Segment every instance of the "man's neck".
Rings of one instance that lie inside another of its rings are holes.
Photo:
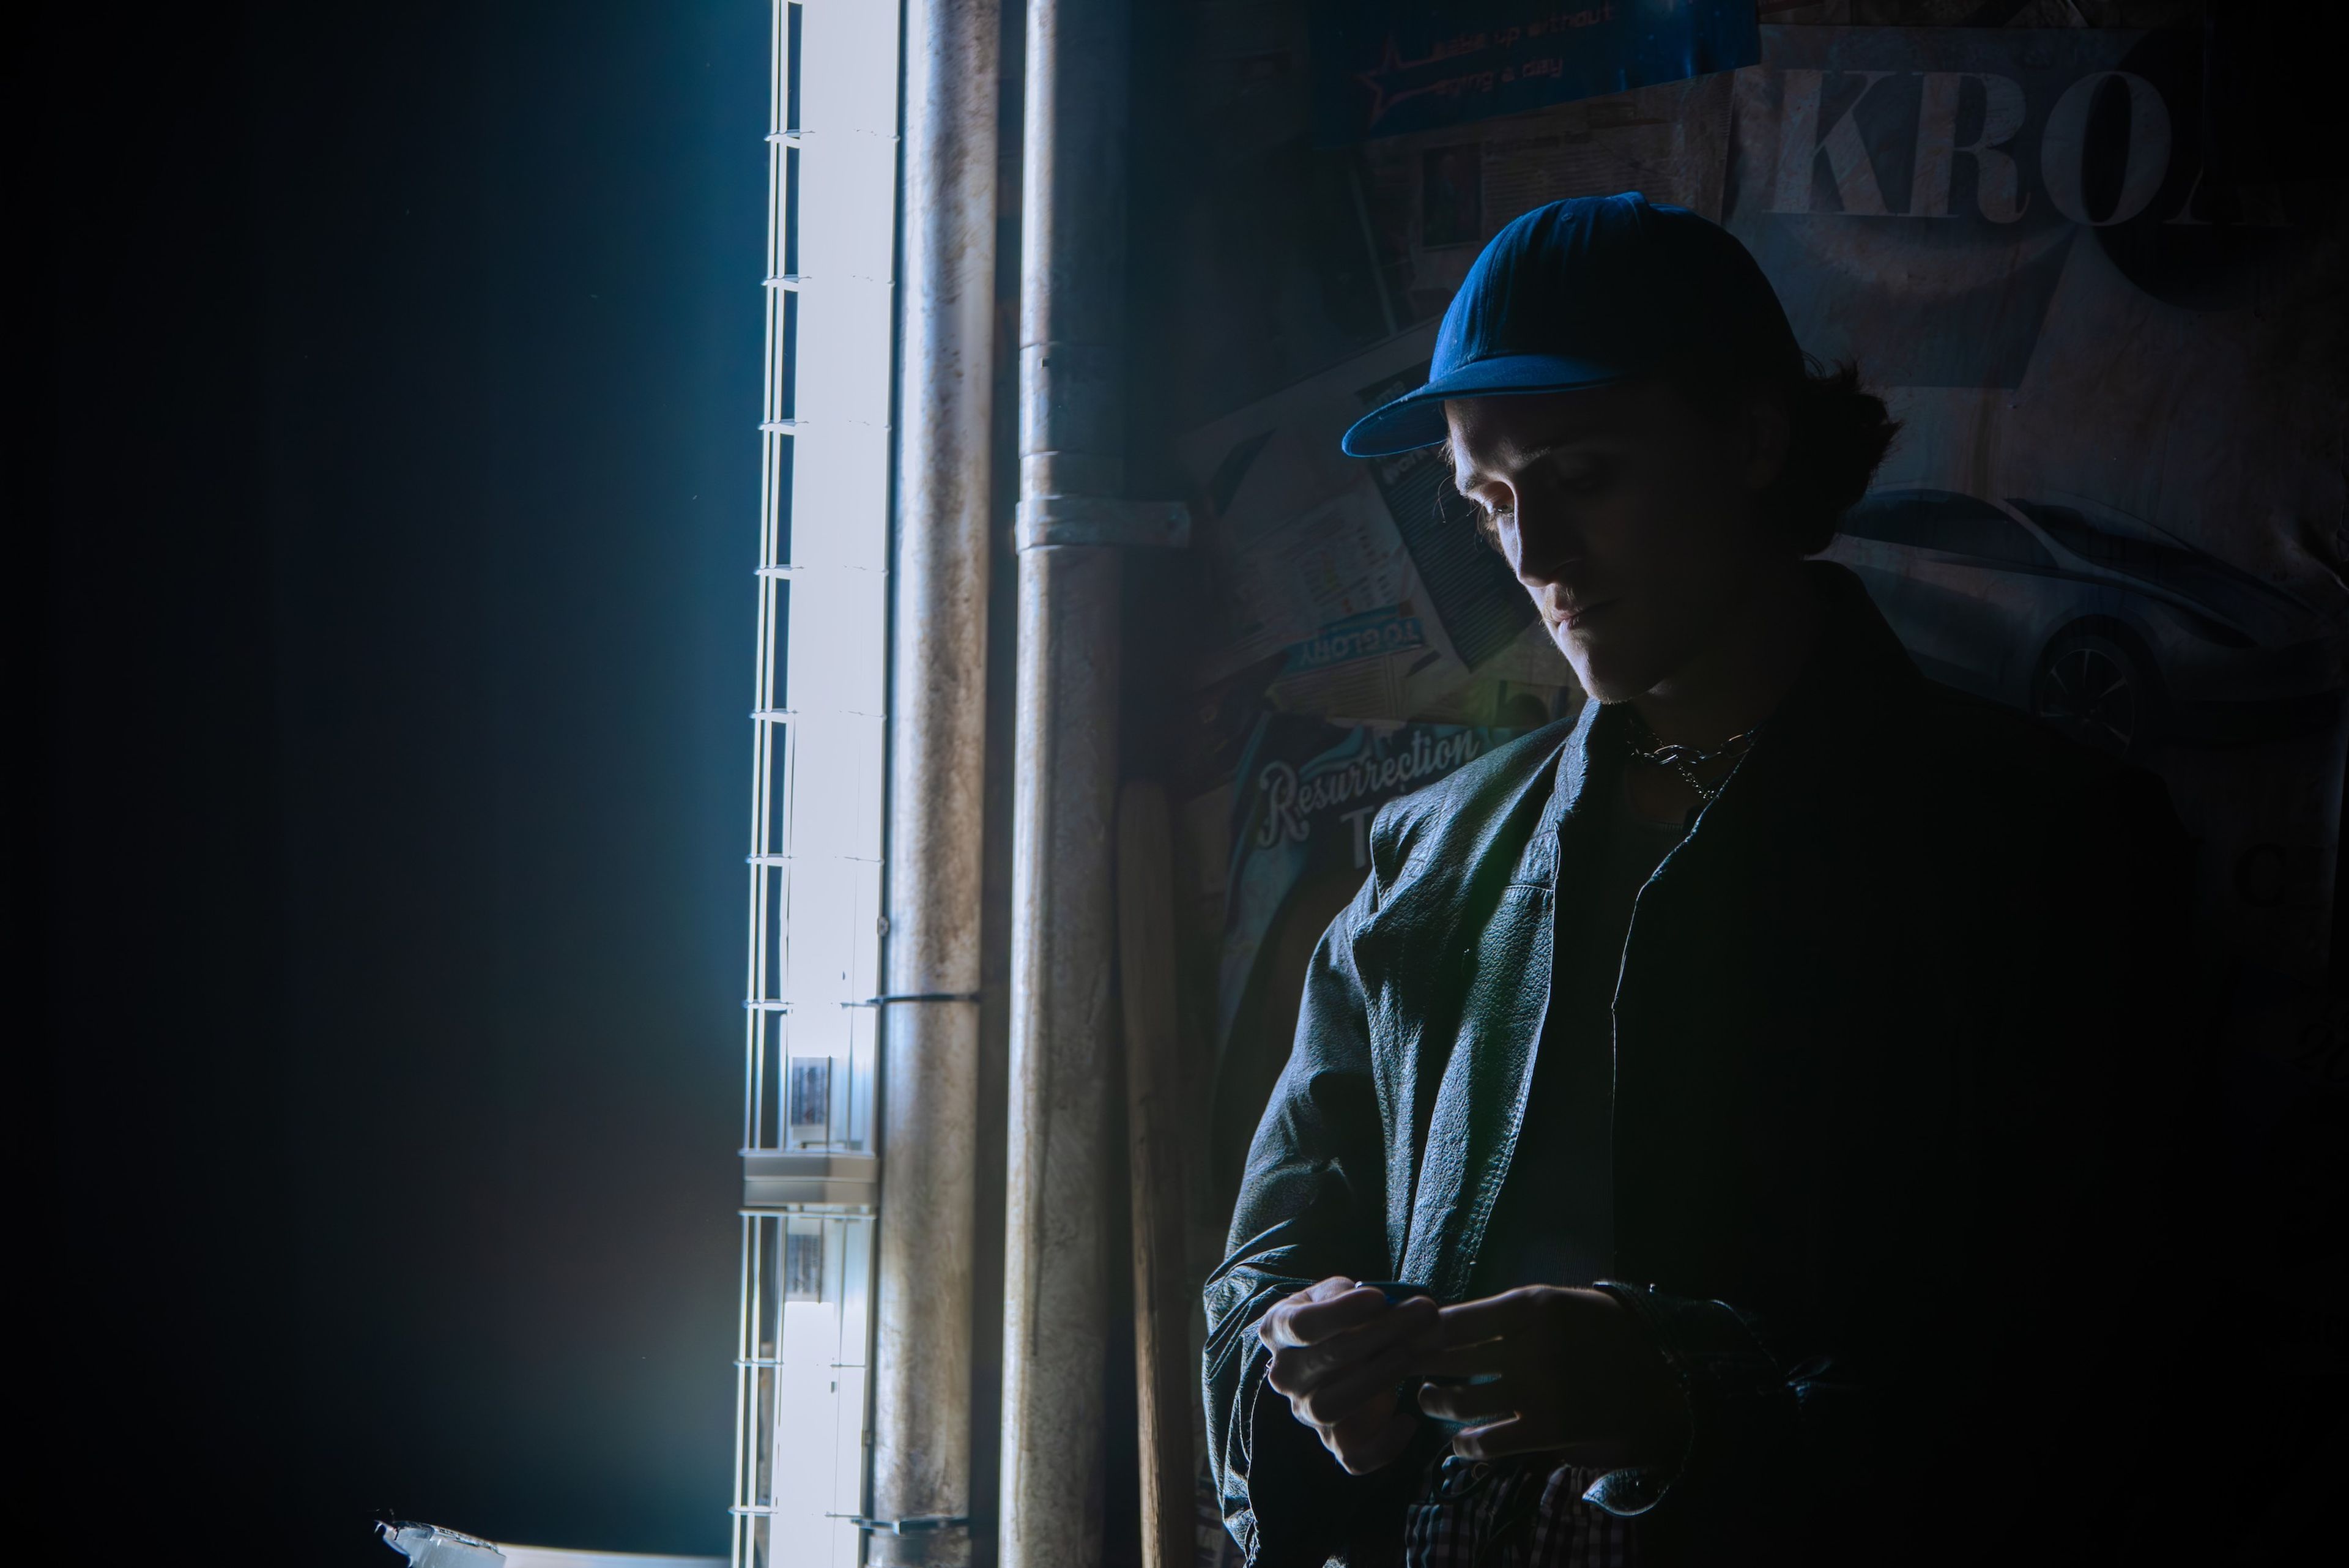
[[[1757,576],[1738,608],[1698,653],[1672,677],[1631,701],[1642,719],[1661,742],[1708,748],[1755,727],[1773,713],[1798,679],[1816,639],[1821,614],[1815,589],[1800,561],[1789,560]]]

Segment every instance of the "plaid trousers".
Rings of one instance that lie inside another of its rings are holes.
[[[1431,1469],[1420,1500],[1406,1511],[1405,1568],[1636,1568],[1641,1561],[1634,1521],[1616,1516],[1583,1501],[1583,1494],[1601,1472],[1570,1466],[1547,1467],[1537,1459],[1497,1462],[1471,1461],[1445,1453]]]

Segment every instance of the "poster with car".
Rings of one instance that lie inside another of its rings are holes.
[[[1819,27],[1764,28],[1763,63],[1737,76],[1724,216],[1776,283],[1803,344],[1825,359],[1857,361],[1907,427],[1873,490],[1828,554],[1857,572],[1926,671],[2162,773],[2199,848],[2204,897],[2233,985],[2250,970],[2314,984],[2331,961],[2349,676],[2339,383],[2308,373],[2301,347],[2339,337],[2338,250],[2302,192],[2241,140],[2220,155],[2205,113],[2203,57],[2193,35],[2100,29]]]

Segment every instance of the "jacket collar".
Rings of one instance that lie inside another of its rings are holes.
[[[1812,561],[1804,569],[1822,611],[1817,640],[1797,680],[1717,800],[1699,815],[1700,824],[1733,797],[1745,797],[1727,815],[1740,817],[1756,795],[1782,796],[1853,760],[1868,738],[1913,704],[1926,682],[1855,574],[1831,562]],[[1627,744],[1630,716],[1626,704],[1586,703],[1558,757],[1552,793],[1533,843],[1545,846],[1568,818],[1588,819],[1613,790]]]
[[[1836,566],[1809,566],[1823,610],[1819,640],[1796,685],[1725,787],[1657,875],[1672,881],[1751,876],[1757,854],[1781,839],[1802,813],[1825,808],[1848,751],[1873,744],[1886,720],[1923,681],[1854,576]],[[1446,1296],[1464,1288],[1495,1195],[1512,1161],[1547,1005],[1485,1021],[1476,1049],[1456,1054],[1445,1031],[1435,1032],[1433,1051],[1406,1054],[1392,1102],[1413,1107],[1413,1141],[1391,1165],[1390,1245],[1405,1277],[1426,1277]],[[1582,881],[1622,764],[1628,711],[1589,701],[1560,745],[1549,792],[1529,840],[1516,851],[1511,886],[1559,890]],[[1493,946],[1522,961],[1501,988],[1550,984],[1555,928],[1526,940],[1522,921],[1551,926],[1559,905],[1556,898],[1502,901],[1500,919],[1517,927]],[[1456,925],[1437,927],[1421,919],[1394,928],[1414,953],[1448,953],[1461,936]],[[1468,920],[1482,908],[1458,897],[1468,877],[1454,876],[1437,897],[1442,919]],[[1513,797],[1529,813],[1539,771]],[[1439,1125],[1453,1129],[1442,1149],[1426,1130]],[[1632,920],[1636,929],[1648,906],[1644,893]]]

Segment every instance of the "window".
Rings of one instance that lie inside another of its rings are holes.
[[[759,555],[743,1150],[745,1170],[733,1547],[734,1568],[852,1568],[863,1559],[864,1458],[874,1213],[875,999],[880,977],[887,561],[898,61],[897,5],[775,0],[772,19],[766,352]]]
[[[2049,553],[2026,529],[1989,503],[1959,493],[1931,490],[1904,490],[1877,493],[1865,498],[1847,514],[1840,531],[1851,536],[2021,566],[2052,568],[2055,564]]]

